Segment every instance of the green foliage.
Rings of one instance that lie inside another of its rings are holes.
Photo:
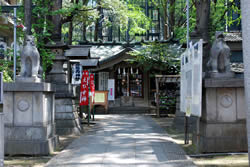
[[[13,74],[13,49],[7,48],[7,51],[3,54],[7,56],[3,59],[0,59],[0,71],[3,72],[3,81],[6,82],[12,82]],[[20,58],[18,55],[17,60],[17,62],[19,62]],[[17,63],[17,67],[21,66],[20,65],[20,64],[21,63]]]
[[[153,42],[148,44],[144,44],[141,49],[134,51],[130,52],[131,55],[135,56],[135,60],[140,63],[139,64],[139,65],[143,65],[145,70],[150,70],[154,69],[164,71],[168,74],[178,74],[180,70],[180,55],[182,51],[182,49],[176,44],[164,44],[157,42]]]
[[[40,55],[42,59],[42,65],[44,73],[43,76],[45,75],[45,74],[52,65],[53,63],[54,54],[48,49],[46,49],[46,43],[50,41],[51,33],[50,33],[53,27],[53,24],[48,21],[47,18],[48,16],[52,15],[52,13],[49,9],[49,4],[50,6],[51,2],[50,0],[34,0],[34,2],[33,2],[36,6],[34,7],[32,11],[33,13],[32,15],[35,21],[33,22],[32,26],[32,30],[33,34],[36,39],[36,44],[39,51]]]

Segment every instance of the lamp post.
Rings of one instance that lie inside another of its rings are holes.
[[[244,69],[244,81],[246,102],[246,106],[247,110],[246,109],[247,123],[247,127],[248,145],[248,157],[250,157],[250,115],[250,46],[250,21],[249,23],[250,17],[250,9],[249,11],[250,5],[250,1],[248,0],[241,0],[241,5],[242,19],[242,23],[243,41],[243,51]],[[249,164],[250,166],[250,162],[249,160]]]

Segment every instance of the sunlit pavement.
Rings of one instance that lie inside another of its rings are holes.
[[[163,129],[156,124],[150,117],[139,115],[107,115],[103,116],[98,116],[105,118],[98,122],[97,128],[85,134],[75,141],[66,149],[61,153],[49,161],[47,165],[49,167],[55,166],[80,167],[195,167],[192,161],[188,159],[185,153],[180,146],[172,142],[172,139],[165,133]]]

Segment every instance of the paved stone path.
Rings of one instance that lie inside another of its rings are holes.
[[[75,140],[68,148],[48,162],[46,166],[49,167],[124,167],[195,167],[192,161],[188,159],[185,153],[180,146],[172,142],[170,137],[148,116],[136,115],[106,115],[104,120],[99,121],[97,128]]]

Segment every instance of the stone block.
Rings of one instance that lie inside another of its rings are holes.
[[[207,88],[205,92],[206,92],[206,102],[205,107],[207,107],[203,109],[202,117],[207,121],[215,121],[217,118],[217,101],[216,88]]]
[[[24,141],[31,140],[46,140],[47,138],[47,127],[33,127],[25,126],[21,127],[11,126],[5,126],[5,138],[7,141],[12,140]]]
[[[205,152],[207,153],[211,152],[215,152],[216,148],[215,141],[215,139],[211,138],[205,138],[202,136],[200,136],[200,147],[197,149],[201,152]]]
[[[55,117],[57,121],[59,119],[65,120],[69,120],[73,119],[78,118],[77,114],[73,112],[69,113],[56,113]]]
[[[66,106],[65,105],[61,105],[57,104],[56,106],[55,104],[55,111],[58,113],[62,113],[66,112]]]
[[[32,83],[37,82],[35,83],[39,83],[43,80],[41,78],[35,77],[25,77],[17,76],[16,78],[16,82],[21,82]]]
[[[52,117],[52,113],[54,112],[54,108],[52,107],[54,107],[53,102],[54,104],[54,96],[52,95],[46,94],[45,96],[45,100],[47,104],[47,105],[43,107],[46,108],[46,112],[47,116],[46,114],[46,119],[44,119],[45,121],[51,123],[53,115]]]
[[[59,127],[66,127],[64,128],[76,127],[77,126],[76,122],[78,121],[74,120],[70,119],[72,120],[56,120],[56,125]]]
[[[71,128],[73,127],[66,128],[64,127],[57,127],[56,130],[56,134],[61,136],[66,135],[74,134],[75,135],[81,135],[81,132],[84,131],[80,128],[76,127]]]
[[[58,136],[54,136],[54,137],[49,139],[45,141],[30,141],[10,140],[5,142],[5,154],[10,155],[47,155],[53,153],[54,149],[58,143]]]
[[[2,113],[0,113],[0,165],[1,167],[3,166],[4,156],[4,114]]]
[[[67,112],[71,112],[75,111],[74,108],[74,106],[70,105],[69,105],[65,106],[66,113]]]
[[[12,125],[14,121],[13,122],[14,116],[13,118],[14,107],[13,103],[14,99],[13,92],[4,92],[4,100],[3,98],[4,104],[3,108],[4,112],[4,118],[5,124],[9,124]]]
[[[33,125],[42,125],[46,123],[48,123],[47,114],[46,105],[47,107],[47,101],[45,99],[45,94],[44,96],[42,92],[34,92],[33,94],[32,92],[33,104],[32,102],[33,106]]]
[[[214,138],[219,137],[229,137],[242,136],[246,136],[246,128],[244,123],[230,124],[226,123],[225,124],[221,123],[212,123],[214,124],[201,123],[200,126],[201,129],[200,132],[202,136],[210,137]]]
[[[245,97],[244,88],[237,88],[237,119],[240,120],[246,120],[246,106]]]
[[[46,76],[46,82],[53,83],[66,83],[66,73],[65,72],[62,72],[58,73],[51,73]]]
[[[222,122],[235,122],[236,120],[236,89],[234,88],[218,88],[217,91],[217,121]]]
[[[238,152],[247,151],[247,147],[246,140],[245,141],[243,137],[237,137],[237,139],[234,138],[236,137],[224,137],[220,138],[216,138],[215,140],[215,144],[216,148],[215,152],[236,152],[236,151]]]
[[[72,86],[69,84],[57,84],[56,91],[57,93],[61,92],[65,93],[68,92],[72,92]]]
[[[64,98],[58,99],[56,98],[55,106],[56,105],[71,105],[71,107],[74,103],[75,102],[71,99],[73,98]]]
[[[32,126],[33,120],[32,111],[33,107],[32,102],[32,93],[26,92],[15,92],[14,95],[14,125],[19,126]]]
[[[4,91],[7,92],[55,92],[55,86],[54,84],[46,83],[25,83],[21,82],[19,83],[4,83]]]
[[[55,124],[51,124],[47,126],[47,138],[51,138],[51,137],[55,136],[56,132],[55,134]]]
[[[202,152],[232,152],[247,151],[247,140],[245,123],[230,123],[232,124],[226,123],[218,123],[210,124],[203,122],[201,122],[200,127],[200,135],[198,143],[198,149]]]

